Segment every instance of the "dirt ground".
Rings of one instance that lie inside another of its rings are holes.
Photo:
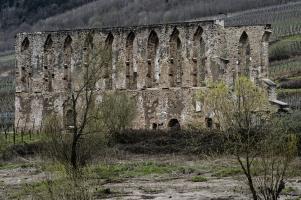
[[[156,162],[172,162],[186,166],[185,170],[191,167],[196,168],[201,165],[200,170],[194,171],[179,172],[166,174],[151,174],[146,176],[126,178],[121,181],[109,182],[102,185],[103,188],[108,188],[112,191],[117,191],[119,192],[98,199],[110,199],[114,200],[121,199],[129,200],[144,199],[151,199],[162,200],[166,199],[183,200],[191,200],[195,199],[200,200],[244,200],[251,199],[248,193],[247,186],[243,180],[243,176],[240,174],[222,177],[217,177],[212,174],[211,166],[214,168],[219,165],[223,165],[225,161],[224,159],[217,159],[215,162],[208,159],[202,160],[182,158],[169,156],[156,159]],[[0,169],[0,200],[10,199],[6,191],[18,191],[25,184],[30,184],[39,182],[45,180],[47,173],[33,167],[24,167],[16,165],[8,167],[5,169]],[[291,178],[287,181],[285,193],[287,193],[280,198],[283,200],[301,199],[301,177],[294,177],[296,178]],[[205,177],[205,180],[199,181],[192,181],[193,177],[197,176]],[[140,161],[147,158],[132,158],[132,162]],[[148,160],[152,160],[155,158],[148,158]]]

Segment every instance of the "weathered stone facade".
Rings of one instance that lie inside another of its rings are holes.
[[[268,41],[271,31],[269,26],[225,27],[222,21],[213,21],[188,22],[173,24],[141,26],[133,27],[59,31],[53,32],[19,33],[16,38],[16,56],[17,60],[16,79],[16,118],[15,123],[18,128],[37,129],[41,126],[43,117],[49,113],[55,112],[63,116],[67,113],[64,103],[67,89],[72,86],[73,79],[76,67],[83,63],[93,48],[103,46],[112,53],[112,59],[104,70],[104,75],[99,88],[102,93],[108,90],[123,90],[136,97],[137,102],[138,114],[134,124],[134,128],[164,128],[175,125],[178,121],[181,126],[186,126],[195,121],[204,122],[210,118],[209,114],[203,112],[201,103],[194,100],[195,92],[201,89],[205,89],[210,81],[224,80],[228,85],[233,85],[233,80],[240,74],[244,74],[257,83],[260,79],[267,78],[268,60]]]

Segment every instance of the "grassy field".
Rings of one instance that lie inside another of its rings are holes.
[[[38,159],[30,160],[30,162],[20,163],[7,163],[0,165],[0,174],[5,171],[8,175],[2,179],[2,186],[10,186],[1,191],[2,195],[6,195],[7,199],[48,199],[61,197],[62,198],[72,194],[79,196],[83,199],[151,199],[169,197],[173,198],[180,197],[184,199],[189,198],[215,197],[237,199],[248,199],[248,195],[246,195],[246,186],[242,181],[242,173],[234,158],[225,156],[219,157],[204,157],[176,155],[162,155],[148,156],[127,154],[119,152],[114,154],[108,154],[103,162],[99,162],[91,164],[84,169],[81,179],[82,188],[78,189],[79,194],[72,190],[74,182],[68,178],[65,170],[63,166],[59,164],[51,162],[43,162]],[[293,181],[289,181],[287,189],[284,191],[283,196],[291,197],[291,199],[298,199],[289,195],[299,194],[300,185],[296,185]],[[301,175],[301,171],[296,169],[289,170],[289,176],[293,179]],[[14,171],[20,178],[12,178],[9,174]],[[298,160],[293,167],[300,164]]]

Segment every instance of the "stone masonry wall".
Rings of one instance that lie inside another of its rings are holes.
[[[139,112],[134,124],[134,128],[165,128],[171,126],[171,122],[178,121],[181,126],[186,126],[197,122],[205,125],[205,118],[211,118],[210,113],[203,113],[201,102],[196,102],[194,98],[196,92],[201,89],[205,90],[208,82],[222,80],[233,86],[233,80],[244,70],[254,82],[267,77],[268,57],[268,40],[270,33],[270,28],[266,26],[238,27],[225,27],[220,23],[211,21],[172,24],[83,30],[73,30],[53,32],[19,33],[16,38],[16,55],[17,61],[16,68],[16,113],[15,126],[20,129],[39,129],[45,116],[50,113],[56,113],[66,118],[66,90],[71,87],[78,72],[77,68],[84,65],[94,47],[105,47],[112,53],[110,61],[105,69],[103,79],[99,82],[100,95],[109,90],[121,90],[135,97],[137,101],[137,107]]]

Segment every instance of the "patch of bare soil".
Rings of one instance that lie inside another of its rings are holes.
[[[111,184],[105,185],[113,190],[122,191],[120,192],[127,195],[107,199],[125,199],[129,200],[140,199],[153,199],[162,200],[166,199],[185,200],[195,199],[214,200],[239,200],[250,199],[245,195],[243,193],[243,189],[240,182],[232,178],[218,179],[212,179],[205,182],[195,183],[186,178],[182,177],[183,178],[157,179],[135,179],[129,180],[123,183]]]
[[[167,181],[146,179],[147,180],[139,179],[134,179],[127,181],[123,183],[111,184],[107,184],[106,187],[110,188],[117,191],[120,191],[121,195],[109,198],[106,198],[112,200],[123,199],[127,200],[150,199],[163,200],[167,199],[182,200],[196,200],[194,199],[203,200],[248,200],[252,198],[247,194],[246,186],[240,181],[236,180],[232,178],[212,179],[206,182],[200,183],[194,183],[187,181],[187,179],[180,178],[178,179],[171,179]],[[290,200],[297,199],[301,198],[301,183],[293,182],[288,182],[287,186],[295,189],[288,194],[282,196],[280,200]]]

